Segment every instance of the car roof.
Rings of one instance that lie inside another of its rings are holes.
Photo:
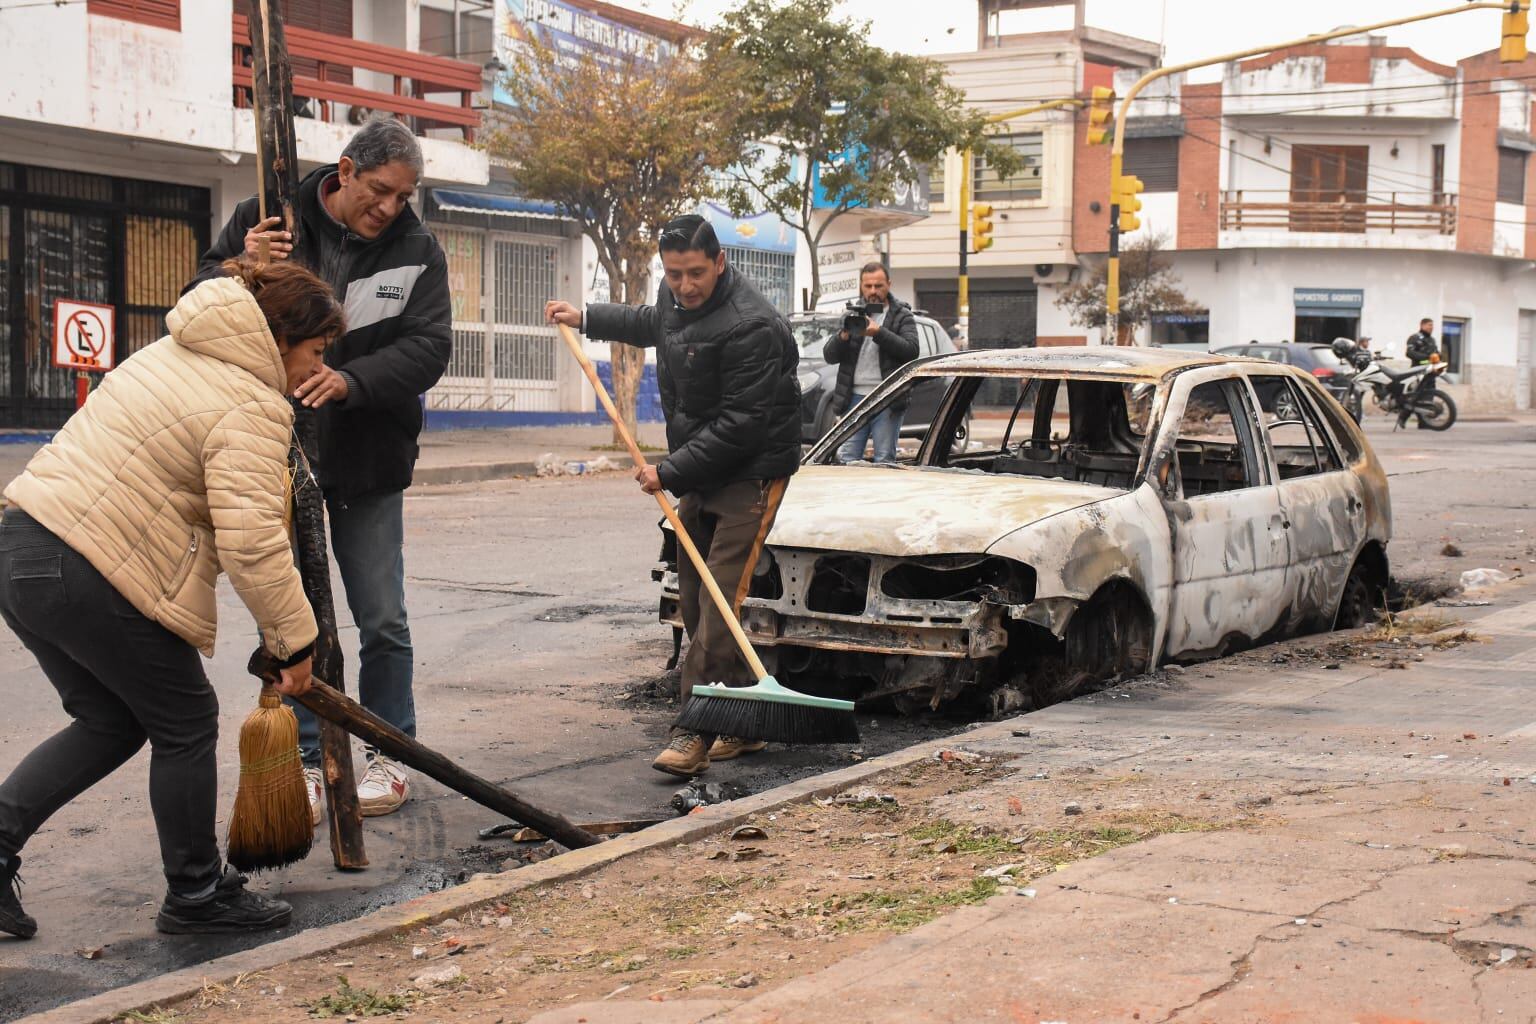
[[[1191,368],[1229,364],[1232,359],[1207,353],[1139,347],[1091,346],[1082,345],[1038,348],[976,349],[943,356],[923,365],[924,373],[941,373],[963,371],[1080,373],[1157,380]]]

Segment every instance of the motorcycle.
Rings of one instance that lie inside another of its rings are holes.
[[[1448,430],[1455,422],[1459,413],[1452,398],[1434,385],[1447,369],[1437,354],[1427,363],[1397,373],[1383,366],[1381,355],[1360,349],[1346,339],[1340,339],[1333,344],[1335,353],[1355,367],[1351,390],[1344,400],[1345,408],[1358,424],[1363,418],[1365,393],[1369,392],[1376,407],[1386,413],[1397,413],[1397,429],[1405,426],[1410,417],[1416,417],[1423,428],[1438,431]]]

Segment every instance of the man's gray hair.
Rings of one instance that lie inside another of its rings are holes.
[[[401,162],[412,168],[419,179],[423,171],[424,161],[418,140],[407,126],[392,117],[378,116],[369,118],[348,143],[341,155],[352,160],[360,174],[394,162]]]

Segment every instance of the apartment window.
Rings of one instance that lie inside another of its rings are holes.
[[[494,32],[492,19],[484,15],[460,11],[457,38],[455,37],[453,12],[423,6],[420,11],[420,51],[427,54],[457,58],[481,64],[489,61],[494,52]]]
[[[1043,137],[1039,132],[995,137],[997,143],[1009,146],[1023,158],[1023,165],[1017,173],[1005,180],[1000,178],[979,155],[975,160],[973,186],[975,198],[981,200],[1001,201],[1039,199],[1042,194],[1043,172]]]
[[[1123,161],[1124,171],[1141,179],[1146,192],[1178,191],[1179,147],[1180,139],[1177,135],[1166,137],[1134,138],[1126,140]]]
[[[1527,154],[1523,151],[1501,146],[1498,150],[1497,200],[1502,202],[1523,203],[1525,194],[1525,181]]]
[[[181,0],[88,0],[87,13],[121,19],[179,31],[181,27]]]
[[[941,157],[929,165],[929,176],[928,201],[932,204],[942,204],[946,202],[945,187],[946,189],[945,169],[946,157]]]

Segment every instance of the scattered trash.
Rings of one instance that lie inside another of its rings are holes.
[[[426,958],[427,954],[427,950],[426,947],[420,946],[413,946],[411,954],[413,960],[420,960]]]
[[[1463,591],[1478,589],[1506,582],[1511,578],[1498,569],[1480,568],[1463,572],[1460,578],[1460,585]]]
[[[1032,781],[1036,781],[1049,780],[1050,777],[1047,771],[1042,770],[1037,772],[1029,778]]]
[[[1462,740],[1476,740],[1478,737],[1476,733],[1472,732],[1466,732],[1462,734]]]
[[[948,763],[952,762],[973,763],[983,760],[982,755],[967,751],[954,749],[943,749],[934,754],[935,760]]]
[[[851,880],[873,880],[876,876],[871,873],[860,873],[858,874],[850,874],[845,877]]]
[[[1304,926],[1308,924],[1308,919],[1304,917],[1298,917],[1294,919],[1293,923],[1298,926]]]
[[[1449,759],[1449,755],[1445,754],[1436,754],[1431,756],[1431,759],[1436,760],[1444,760]]]
[[[982,872],[982,877],[987,878],[999,878],[1006,875],[1010,875],[1023,865],[1014,863],[1010,863],[987,869]]]
[[[1383,844],[1368,842],[1364,844],[1368,849],[1385,850],[1389,850],[1393,848],[1391,844]]]
[[[1499,951],[1498,958],[1498,963],[1503,964],[1515,959],[1517,955],[1517,950],[1510,947],[1504,947]]]
[[[1033,888],[1023,888],[1016,891],[1019,896],[1030,899],[1034,899],[1037,894],[1037,890]]]
[[[1463,557],[1463,552],[1458,546],[1453,543],[1447,543],[1441,550],[1440,554],[1445,557]]]
[[[695,778],[686,786],[674,793],[669,802],[671,807],[679,814],[687,814],[699,808],[742,798],[751,794],[744,788],[734,783],[721,781],[705,782]]]
[[[1081,815],[1083,812],[1082,806],[1078,803],[1074,802],[1070,802],[1063,808],[1065,815],[1072,816]]]
[[[726,921],[726,925],[752,924],[755,920],[754,914],[744,911],[738,911],[731,915]]]
[[[814,800],[816,804],[823,807],[857,805],[875,803],[897,805],[899,801],[891,794],[878,792],[868,788],[855,791],[852,790],[837,794],[830,798]]]
[[[1007,808],[1010,816],[1017,816],[1022,814],[1023,808],[1022,801],[1015,797],[1009,797],[1007,801]]]
[[[625,464],[606,456],[601,456],[591,460],[568,460],[551,453],[544,453],[535,459],[535,472],[538,477],[573,476],[618,470],[626,468]]]
[[[1166,901],[1170,904],[1177,904],[1179,901],[1178,897],[1169,897]]]
[[[104,951],[104,947],[91,947],[89,948],[78,948],[74,950],[77,955],[86,960],[100,960]]]
[[[752,839],[759,840],[764,840],[768,838],[766,831],[758,826],[750,824],[743,824],[733,829],[729,834],[729,839],[737,841]]]
[[[1027,738],[1031,736],[1031,729],[1014,729],[1012,732],[1012,736],[1018,738]]]

